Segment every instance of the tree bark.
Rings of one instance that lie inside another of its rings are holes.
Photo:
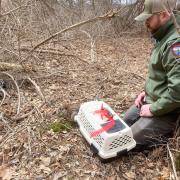
[[[0,17],[2,13],[2,0],[0,0]]]
[[[91,2],[93,10],[95,10],[95,0],[92,0]]]

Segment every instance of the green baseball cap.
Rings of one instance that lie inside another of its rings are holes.
[[[142,13],[134,19],[137,21],[145,21],[154,14],[165,11],[169,10],[167,11],[173,10],[176,6],[176,0],[145,0],[144,5],[144,9]]]

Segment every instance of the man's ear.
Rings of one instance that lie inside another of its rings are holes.
[[[161,13],[161,15],[162,19],[167,20],[169,20],[171,15],[170,14],[168,11],[165,11]]]
[[[164,13],[165,16],[170,18],[171,14],[169,11],[164,12],[165,14]]]

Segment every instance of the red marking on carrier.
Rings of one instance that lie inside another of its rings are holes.
[[[95,137],[106,131],[110,130],[115,125],[115,121],[111,112],[107,109],[103,107],[103,103],[100,110],[96,110],[95,112],[96,114],[100,114],[102,119],[105,117],[109,122],[108,124],[101,128],[95,131],[91,132],[91,137]]]

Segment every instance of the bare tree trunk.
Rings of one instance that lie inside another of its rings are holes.
[[[71,8],[73,8],[73,0],[68,0],[69,6]]]
[[[82,19],[83,15],[84,5],[84,0],[79,0],[79,8],[80,16]]]
[[[112,0],[103,0],[104,8],[105,6],[106,11],[111,9],[112,7]]]
[[[80,5],[81,9],[84,7],[84,0],[79,0]]]
[[[0,16],[1,14],[2,4],[2,0],[0,0]]]
[[[112,7],[113,3],[113,0],[110,0],[110,4]]]
[[[95,0],[92,0],[91,2],[93,10],[95,10]]]
[[[180,1],[177,1],[176,8],[179,12],[180,9]]]

